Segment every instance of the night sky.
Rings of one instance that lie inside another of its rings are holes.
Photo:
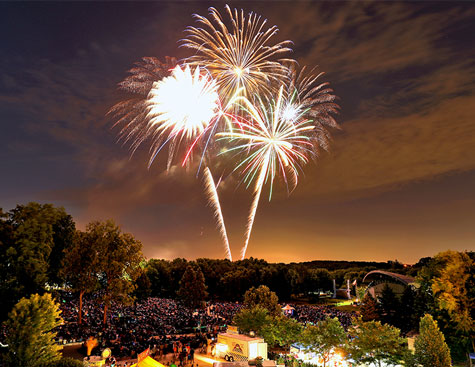
[[[339,97],[341,131],[333,131],[332,150],[307,165],[296,190],[289,196],[281,184],[269,203],[266,191],[261,199],[247,255],[282,262],[322,259],[398,261],[409,263],[444,250],[475,250],[475,5],[470,2],[291,2],[241,2],[228,4],[260,14],[281,29],[275,40],[293,40],[293,56],[301,65],[318,66]],[[189,56],[190,52],[177,46],[186,26],[195,24],[191,14],[206,15],[209,5],[223,11],[225,2],[68,2],[0,3],[0,178],[0,205],[5,211],[28,201],[49,202],[66,208],[81,230],[91,220],[112,218],[143,243],[147,258],[225,258],[211,208],[207,204],[200,178],[178,166],[166,173],[164,159],[159,159],[148,169],[148,143],[131,157],[128,147],[117,143],[118,131],[106,114],[110,107],[125,97],[116,87],[135,62],[146,56]],[[219,189],[234,258],[243,243],[247,212],[252,200],[251,191],[238,184],[240,178],[229,176]]]

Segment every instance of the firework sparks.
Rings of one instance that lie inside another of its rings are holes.
[[[204,171],[204,179],[210,205],[214,208],[214,214],[216,218],[219,229],[223,242],[225,250],[226,257],[232,262],[232,257],[228,239],[223,216],[216,187],[211,172],[207,166]]]
[[[266,20],[252,12],[245,16],[243,10],[234,9],[234,13],[226,4],[225,10],[232,27],[227,27],[221,14],[214,8],[209,9],[210,19],[199,15],[194,15],[201,27],[191,27],[187,28],[188,36],[183,41],[183,46],[195,50],[196,54],[187,59],[188,63],[205,67],[212,75],[219,85],[221,95],[230,98],[242,87],[243,95],[248,96],[270,94],[276,81],[280,81],[288,74],[287,67],[283,65],[281,61],[292,61],[278,59],[293,50],[289,49],[290,41],[281,42],[274,44],[269,43],[278,30],[276,26],[266,27]]]
[[[269,181],[271,188],[278,173],[281,172],[285,182],[289,182],[288,176],[290,175],[294,187],[297,183],[298,172],[302,164],[308,163],[308,155],[314,154],[314,147],[310,137],[315,127],[311,120],[303,118],[301,113],[292,120],[283,117],[283,88],[281,88],[276,102],[272,103],[267,100],[261,100],[259,106],[254,106],[247,98],[239,97],[235,101],[250,115],[250,120],[235,117],[236,128],[231,131],[222,132],[217,134],[220,138],[224,138],[230,141],[237,140],[243,142],[228,149],[228,152],[236,151],[245,152],[246,157],[237,165],[235,171],[241,169],[244,175],[244,180],[249,186],[255,178],[260,176],[259,172],[265,167],[265,180],[256,180],[264,183]],[[272,193],[271,189],[270,198]]]
[[[119,140],[126,144],[131,142],[131,152],[134,153],[144,140],[148,137],[147,132],[148,121],[147,97],[152,87],[154,82],[170,75],[172,69],[176,66],[177,62],[176,58],[166,57],[165,62],[153,57],[145,57],[140,61],[135,63],[134,67],[129,70],[130,75],[119,83],[119,89],[130,94],[131,98],[127,99],[116,104],[107,113],[117,119],[114,126],[122,126],[119,135]]]
[[[202,136],[204,131],[223,114],[220,106],[216,83],[208,75],[200,73],[200,68],[196,67],[194,71],[187,64],[184,69],[178,66],[173,71],[172,75],[154,84],[149,94],[149,126],[158,137],[167,136],[165,143],[161,139],[155,146],[155,152],[151,159],[158,153],[166,142],[171,141],[172,145],[169,155],[169,165],[176,145],[182,139],[190,142],[184,163],[197,142]],[[230,248],[218,195],[210,169],[206,167],[204,171],[205,188],[210,203],[214,209],[217,222],[225,249],[226,257],[232,261]]]
[[[308,73],[305,66],[298,72],[294,65],[289,65],[289,82],[284,90],[285,94],[285,99],[284,116],[292,119],[300,113],[304,113],[308,118],[312,119],[316,126],[324,126],[334,128],[339,128],[333,115],[339,113],[339,107],[335,102],[337,97],[333,94],[333,90],[329,86],[329,82],[319,83],[320,78],[324,73],[313,74],[312,72]]]

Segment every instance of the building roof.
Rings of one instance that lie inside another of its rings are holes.
[[[252,337],[242,334],[221,333],[220,333],[217,335],[220,336],[237,339],[243,341],[250,342],[254,341],[261,342],[263,341],[263,338],[256,337]]]
[[[376,280],[382,276],[384,277],[388,277],[398,282],[408,285],[415,282],[415,278],[408,276],[400,274],[385,271],[379,270],[373,270],[366,274],[364,278],[363,277],[363,282],[368,281]]]

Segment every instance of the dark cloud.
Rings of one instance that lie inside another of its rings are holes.
[[[428,180],[440,175],[471,170],[475,169],[475,126],[469,106],[475,104],[475,96],[464,96],[449,99],[432,108],[430,112],[416,113],[402,117],[375,117],[348,121],[343,132],[336,134],[331,154],[321,159],[317,169],[313,169],[315,179],[306,179],[303,183],[304,189],[298,193],[304,195],[314,194],[324,196],[330,195],[337,196],[372,195],[407,183]]]

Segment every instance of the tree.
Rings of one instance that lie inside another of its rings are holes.
[[[394,326],[398,325],[398,321],[396,315],[398,309],[400,305],[398,300],[394,292],[387,283],[386,283],[382,291],[381,296],[379,299],[381,312],[381,318],[384,323],[388,323]]]
[[[146,265],[145,270],[150,281],[151,285],[151,295],[155,297],[161,297],[166,298],[171,296],[172,292],[170,288],[171,281],[170,270],[170,265],[168,261],[164,260],[154,259],[150,259]]]
[[[205,281],[203,274],[200,268],[188,265],[182,278],[180,281],[180,287],[177,295],[182,302],[189,308],[195,308],[202,307],[205,299],[207,296]]]
[[[3,212],[3,211],[0,207],[0,289],[0,298],[3,302],[0,302],[0,322],[4,321],[7,317],[8,313],[17,301],[18,301],[21,287],[15,273],[13,268],[15,259],[10,257],[9,254],[10,246],[14,243],[13,238],[14,230],[11,224],[8,220],[8,214]]]
[[[292,294],[297,294],[299,289],[301,285],[302,278],[299,273],[295,268],[290,267],[289,269],[288,267],[285,276],[285,285],[290,289],[289,293],[289,297]]]
[[[471,342],[473,351],[475,348],[475,327],[474,310],[473,306],[475,303],[475,263],[467,253],[451,251],[447,251],[435,255],[434,261],[444,264],[438,275],[432,279],[432,290],[435,297],[438,308],[447,311],[458,332]]]
[[[330,272],[326,269],[320,269],[312,269],[304,270],[301,285],[301,291],[306,293],[311,292],[324,291],[332,289],[332,281],[330,276]]]
[[[74,231],[74,224],[71,217],[61,208],[57,208],[50,204],[30,203],[26,205],[19,205],[7,213],[0,212],[0,254],[2,258],[2,266],[0,273],[0,296],[3,300],[0,314],[4,317],[18,300],[33,293],[41,293],[45,291],[48,284],[59,283],[58,276],[59,266],[63,256],[63,250],[71,245],[71,235]]]
[[[451,366],[451,362],[450,351],[445,341],[444,335],[442,333],[439,329],[437,323],[430,314],[426,314],[420,321],[419,334],[415,341],[415,361],[424,367],[444,367]]]
[[[259,306],[256,306],[252,308],[245,308],[241,309],[238,313],[236,313],[233,319],[233,323],[238,326],[240,331],[244,333],[248,333],[253,330],[256,334],[261,335],[262,328],[267,324],[271,322],[272,319],[269,315],[268,310],[263,308]]]
[[[405,348],[403,346],[405,339],[400,337],[400,330],[388,324],[382,324],[378,321],[373,321],[365,322],[360,318],[355,320],[352,326],[349,330],[349,334],[352,340],[349,347],[349,352],[352,358],[358,363],[362,363],[368,365],[372,363],[379,367],[384,364],[397,364],[403,357]]]
[[[256,274],[254,270],[246,268],[238,267],[234,270],[228,271],[221,277],[220,284],[221,293],[223,298],[229,300],[241,300],[243,295],[250,287],[252,283],[252,279],[256,279]]]
[[[363,287],[359,286],[361,287],[356,287],[356,295],[360,303],[363,300],[366,294],[366,287]]]
[[[140,264],[143,259],[141,250],[142,244],[138,241],[129,233],[123,233],[117,225],[111,219],[104,222],[95,221],[88,224],[86,228],[87,238],[90,249],[98,252],[98,260],[99,280],[103,291],[102,300],[104,303],[104,314],[103,323],[106,324],[107,320],[107,311],[110,305],[113,300],[127,304],[133,303],[133,299],[130,295],[133,291],[135,286],[134,283],[140,272]]]
[[[46,293],[42,296],[35,294],[28,298],[23,298],[17,303],[9,314],[6,322],[7,336],[6,341],[9,347],[5,359],[6,365],[11,366],[32,367],[48,365],[60,359],[60,346],[55,343],[54,339],[56,335],[52,330],[61,324],[59,306],[52,299],[50,294]]]
[[[48,261],[49,266],[48,271],[48,283],[61,285],[65,280],[61,271],[64,257],[69,248],[73,246],[76,231],[75,224],[71,215],[66,214],[61,207],[57,220],[53,224],[53,246]]]
[[[151,296],[152,291],[151,286],[151,282],[147,273],[143,268],[140,274],[136,280],[135,285],[134,297],[138,300],[142,300],[146,299]]]
[[[400,300],[400,305],[396,311],[396,319],[398,323],[396,326],[400,328],[403,333],[406,333],[412,330],[417,330],[417,321],[418,319],[414,312],[415,294],[413,288],[409,286],[405,288]]]
[[[360,309],[360,313],[361,313],[363,321],[370,321],[377,320],[379,319],[379,315],[378,306],[376,301],[368,291],[362,300],[362,305]]]
[[[169,286],[171,297],[175,298],[178,295],[176,294],[180,287],[180,282],[186,269],[188,265],[188,261],[183,258],[176,258],[169,263],[170,284],[170,288]]]
[[[258,306],[267,310],[270,316],[278,316],[282,314],[281,306],[278,303],[278,298],[276,294],[270,290],[267,286],[262,285],[257,288],[252,287],[245,293],[244,298],[244,307],[250,309]]]
[[[205,278],[205,282],[207,286],[207,291],[211,298],[223,298],[220,289],[220,282],[221,276],[227,272],[233,267],[233,263],[227,259],[207,259],[201,258],[196,260],[197,265],[199,266]]]
[[[269,346],[274,346],[287,347],[299,340],[302,330],[302,325],[295,320],[282,315],[283,316],[279,316],[271,318],[269,322],[262,327],[260,331],[260,335],[265,339]]]
[[[342,349],[346,348],[347,340],[346,332],[337,318],[330,318],[328,317],[324,320],[318,322],[316,326],[309,326],[304,330],[302,338],[304,344],[307,348],[321,357],[324,367],[325,367],[332,358],[338,348]]]
[[[98,249],[94,247],[90,233],[86,232],[77,231],[74,238],[73,245],[66,251],[61,272],[62,277],[68,282],[74,292],[79,292],[79,298],[78,323],[82,324],[82,307],[84,294],[94,291],[99,287],[99,283],[98,274],[100,270],[99,255]]]

